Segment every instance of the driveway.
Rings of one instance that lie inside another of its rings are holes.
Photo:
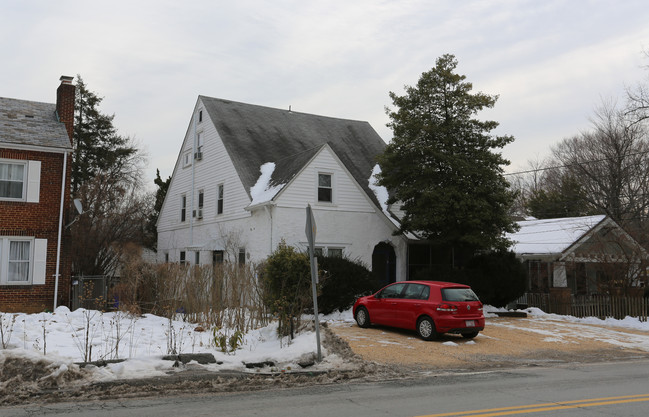
[[[545,317],[511,318],[487,318],[486,329],[471,341],[455,335],[444,335],[438,340],[430,342],[422,341],[412,332],[384,327],[359,328],[355,323],[344,322],[332,323],[330,329],[349,344],[352,350],[366,360],[384,364],[402,365],[422,369],[457,369],[476,370],[495,367],[534,366],[574,362],[599,362],[645,358],[649,358],[649,332],[606,326],[578,323]]]

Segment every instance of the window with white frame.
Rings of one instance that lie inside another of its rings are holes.
[[[217,187],[217,214],[222,214],[224,209],[224,185],[220,183]]]
[[[192,155],[191,151],[188,151],[184,153],[182,157],[183,159],[183,167],[187,167],[192,165]]]
[[[184,222],[186,219],[187,203],[187,199],[186,195],[182,195],[181,198],[181,212],[180,214],[181,222]]]
[[[317,246],[319,247],[314,247],[314,256],[319,257],[327,256],[332,257],[343,257],[343,254],[344,248],[340,247],[327,247]]]
[[[317,194],[318,202],[322,202],[333,203],[333,195],[332,174],[326,173],[318,173],[318,185]]]
[[[203,217],[204,194],[204,190],[199,190],[198,193],[198,208],[196,214],[196,218],[198,219],[202,219]]]
[[[29,237],[0,237],[0,285],[20,285],[45,284],[45,266],[47,250],[47,239],[36,239]]]
[[[39,202],[40,184],[40,177],[41,161],[36,161],[16,160],[0,159],[0,200],[35,202]]]
[[[239,248],[238,259],[238,263],[241,265],[245,264],[246,258],[246,249],[244,248]]]
[[[0,162],[0,198],[23,200],[25,191],[26,185],[26,161],[22,163],[16,163]]]

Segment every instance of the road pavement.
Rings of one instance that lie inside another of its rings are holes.
[[[301,388],[212,395],[100,401],[0,408],[0,417],[45,416],[123,417],[210,416],[256,416],[273,417],[302,416],[337,417],[348,416],[361,417],[392,416],[396,417],[487,416],[519,415],[584,417],[593,415],[627,417],[648,415],[649,405],[649,361],[644,360],[622,362],[582,364],[462,373],[444,372],[425,377],[376,383],[349,383]]]

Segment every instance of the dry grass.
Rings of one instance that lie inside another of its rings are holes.
[[[133,260],[124,266],[119,285],[115,287],[115,293],[119,298],[119,309],[137,314],[151,313],[170,318],[181,312],[186,320],[201,324],[208,328],[227,328],[245,332],[268,324],[269,318],[268,311],[263,301],[262,286],[259,281],[256,266],[251,264],[241,265],[229,262],[215,265],[190,266],[178,264],[150,264],[137,260]]]

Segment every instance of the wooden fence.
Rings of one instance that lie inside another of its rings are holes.
[[[547,313],[566,314],[581,318],[586,317],[590,317],[623,319],[628,316],[637,318],[641,321],[647,321],[649,306],[649,299],[642,297],[599,295],[582,295],[578,296],[572,295],[569,304],[547,293],[527,293],[515,302],[519,305],[538,308]]]

